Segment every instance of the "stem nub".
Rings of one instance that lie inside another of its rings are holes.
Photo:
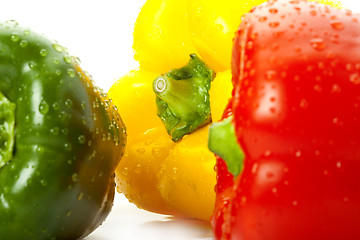
[[[158,110],[158,114],[165,126],[174,141],[178,141],[186,134],[188,134],[200,127],[211,122],[210,106],[209,97],[210,84],[214,77],[214,72],[202,61],[194,54],[192,54],[189,63],[185,66],[181,68],[172,70],[169,72],[156,78],[153,83],[153,89],[157,96],[156,98],[156,102]]]

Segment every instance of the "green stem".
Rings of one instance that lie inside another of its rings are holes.
[[[214,153],[220,157],[225,161],[228,168],[229,172],[233,174],[234,177],[238,176],[241,171],[243,167],[244,154],[240,146],[237,141],[234,128],[232,122],[233,116],[227,118],[220,122],[214,123],[210,126],[208,144],[209,149]]]
[[[192,54],[189,63],[182,68],[173,70],[155,79],[153,83],[153,89],[157,96],[156,101],[159,116],[163,122],[168,132],[174,141],[178,141],[186,134],[188,134],[194,131],[200,127],[211,122],[210,106],[209,97],[210,84],[214,77],[213,71],[206,66],[196,55]]]

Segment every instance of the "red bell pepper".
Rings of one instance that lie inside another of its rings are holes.
[[[218,200],[213,222],[216,239],[302,239],[360,239],[360,40],[360,16],[348,10],[340,10],[319,3],[297,0],[279,1],[268,2],[253,9],[244,19],[234,40],[233,57],[233,71],[234,93],[230,110],[233,114],[232,120],[228,121],[233,128],[238,143],[244,154],[244,165],[240,156],[237,163],[233,159],[228,162],[229,152],[213,151],[226,161],[228,170],[236,177],[233,183],[226,182],[224,191],[218,191]],[[218,159],[218,185],[223,187],[224,172]]]

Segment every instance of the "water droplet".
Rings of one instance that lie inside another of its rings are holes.
[[[19,35],[14,33],[13,35],[12,33],[10,37],[11,41],[16,42],[20,40],[20,36]]]
[[[75,71],[72,69],[68,69],[67,72],[69,76],[73,78],[74,76],[75,78]]]
[[[84,109],[86,108],[86,103],[84,102],[81,103],[81,108]]]
[[[45,149],[44,148],[43,146],[37,146],[36,151],[40,153],[43,153]]]
[[[357,85],[360,84],[360,77],[358,73],[353,73],[355,74],[351,74],[350,77],[350,82],[351,82]]]
[[[312,16],[316,16],[317,15],[317,11],[315,10],[311,10],[310,13]]]
[[[292,202],[293,207],[294,206],[297,206],[298,204],[298,200],[297,202],[296,200]]]
[[[84,193],[82,193],[82,192],[78,194],[77,200],[79,201],[83,199]]]
[[[300,156],[301,158],[302,152],[299,150],[295,152],[295,157],[299,158]]]
[[[40,180],[41,185],[43,186],[47,186],[47,181],[45,179],[41,179],[43,180]]]
[[[107,137],[105,133],[103,133],[102,136],[102,141],[106,141],[107,139]]]
[[[343,123],[339,118],[335,117],[335,119],[334,117],[332,121],[333,123],[334,124],[338,126],[342,126],[343,124]]]
[[[269,25],[271,28],[275,28],[279,26],[281,24],[278,22],[270,22]]]
[[[67,135],[69,131],[67,128],[63,128],[65,129],[61,129],[61,133],[64,135]]]
[[[72,58],[70,56],[66,56],[65,55],[64,60],[66,63],[71,64],[72,62]]]
[[[66,99],[65,104],[65,105],[67,108],[71,108],[73,105],[73,101],[72,103],[71,99]]]
[[[325,63],[321,61],[319,61],[318,64],[317,64],[319,69],[324,69],[325,67]]]
[[[66,216],[68,217],[71,216],[72,212],[73,211],[69,210],[66,212]]]
[[[163,148],[155,147],[152,149],[152,156],[157,159],[157,158],[161,158],[162,155],[163,157],[166,153]]]
[[[248,50],[252,50],[254,45],[253,42],[254,41],[248,41],[246,44],[246,46]]]
[[[349,63],[345,65],[345,69],[348,71],[352,71],[353,69],[353,65],[350,63]]]
[[[318,84],[314,85],[314,90],[318,92],[321,92],[322,91],[322,87]]]
[[[334,84],[333,83],[331,92],[334,93],[340,93],[341,92],[341,88],[338,84]]]
[[[341,22],[337,21],[333,21],[329,24],[331,24],[332,28],[336,30],[340,30],[344,29],[344,26]]]
[[[273,153],[269,150],[268,150],[264,152],[263,155],[265,157],[270,157],[272,154]]]
[[[272,70],[268,70],[267,72],[266,70],[265,76],[267,80],[272,80],[276,78],[276,71]]]
[[[79,177],[77,173],[73,173],[75,174],[72,174],[72,180],[73,182],[77,182],[79,179]]]
[[[126,167],[124,167],[121,172],[124,176],[127,176],[129,171],[130,170]]]
[[[271,8],[270,10],[269,8],[269,12],[272,14],[275,14],[279,11],[275,8]]]
[[[340,35],[336,34],[335,35],[331,37],[331,42],[335,44],[338,44],[339,42],[339,36]]]
[[[274,176],[274,173],[269,171],[269,172],[266,173],[266,177],[267,179],[271,179],[274,178],[275,174]]]
[[[299,54],[302,52],[302,48],[298,45],[297,45],[294,47],[294,51]]]
[[[37,64],[33,62],[29,62],[28,65],[30,69],[35,69],[37,65],[35,65]]]
[[[337,161],[336,163],[336,167],[339,168],[341,168],[342,164],[340,161]]]
[[[47,102],[44,100],[43,99],[40,103],[39,108],[39,112],[44,115],[45,115],[47,114],[49,110],[49,106]]]
[[[65,143],[64,146],[65,150],[70,151],[72,149],[72,145],[69,143]]]
[[[325,49],[326,49],[327,45],[326,44],[322,38],[314,38],[310,40],[310,43],[311,45],[315,50],[322,51]]]
[[[137,164],[134,171],[136,174],[142,173],[141,172],[142,168],[141,170],[142,166],[141,164]]]
[[[333,50],[332,52],[331,50],[327,52],[326,57],[330,59],[334,59],[335,57],[335,53],[334,55]],[[331,63],[333,64],[337,63],[335,62],[337,61],[333,62]],[[336,66],[335,64],[334,68]]]
[[[55,127],[50,129],[50,133],[53,135],[58,135],[60,130],[59,129],[58,127]]]
[[[86,121],[85,117],[82,117],[81,120],[84,125],[86,125],[87,122]]]
[[[345,11],[347,16],[352,16],[352,11],[351,10],[347,10]]]
[[[78,142],[81,144],[83,144],[87,141],[86,140],[84,135],[80,135],[78,138]]]
[[[60,69],[57,69],[55,72],[56,75],[59,76],[60,76],[62,72],[61,71]]]
[[[57,65],[61,63],[60,62],[59,59],[55,58],[51,61],[53,61],[53,63]]]
[[[145,153],[145,149],[143,148],[140,148],[136,149],[136,152],[139,154],[144,154]]]
[[[29,43],[25,40],[22,40],[19,45],[21,46],[19,47],[23,47],[23,48],[27,46],[28,44]]]
[[[60,109],[60,106],[58,102],[54,102],[52,105],[52,108],[57,111],[58,110]]]
[[[300,107],[304,109],[308,107],[309,105],[308,101],[305,99],[301,99],[300,103]]]
[[[41,49],[40,51],[40,55],[44,57],[47,56],[47,50],[45,49]]]
[[[64,49],[62,46],[56,43],[55,43],[51,46],[53,47],[55,51],[60,52],[62,52]]]
[[[264,22],[268,19],[267,18],[266,16],[261,16],[263,17],[259,17],[258,21],[259,19],[259,22]]]
[[[27,36],[31,34],[31,31],[27,29],[28,30],[24,30],[24,35]]]
[[[13,27],[15,27],[19,25],[19,23],[15,20],[6,20],[5,23],[12,26]]]

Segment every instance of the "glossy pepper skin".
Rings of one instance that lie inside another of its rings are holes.
[[[217,239],[356,239],[360,237],[359,223],[360,205],[360,185],[358,180],[358,172],[360,168],[359,145],[359,102],[360,96],[359,65],[360,59],[358,39],[360,35],[359,16],[347,10],[341,10],[320,4],[303,1],[271,1],[256,8],[245,18],[234,41],[233,62],[233,80],[235,87],[232,109],[234,116],[234,125],[239,143],[245,154],[244,170],[235,180],[229,204],[223,211],[224,221],[221,234]]]
[[[68,54],[65,48],[26,28],[21,27],[15,22],[0,23],[0,90],[8,100],[14,104],[15,129],[12,133],[15,140],[10,159],[0,169],[0,239],[78,239],[86,236],[101,224],[111,209],[115,191],[114,170],[124,150],[126,136],[124,126],[118,113],[105,94],[95,87],[88,74],[83,72],[75,59]],[[4,125],[2,121],[1,136],[4,132]]]

